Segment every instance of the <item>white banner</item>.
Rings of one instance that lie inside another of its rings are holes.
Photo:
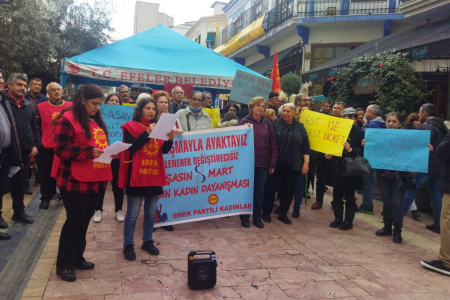
[[[103,80],[150,84],[162,85],[167,84],[185,84],[200,87],[204,87],[226,89],[231,89],[233,84],[234,78],[232,77],[225,77],[177,73],[131,69],[111,67],[89,65],[74,63],[69,60],[64,60],[64,71],[69,74],[85,77]]]

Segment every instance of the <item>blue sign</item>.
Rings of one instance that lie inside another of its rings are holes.
[[[428,173],[429,150],[428,146],[430,142],[430,131],[426,130],[386,129],[376,129],[368,128],[365,133],[364,157],[368,160],[372,168],[377,169],[382,169],[398,171]]]
[[[169,185],[164,187],[164,191],[159,200],[156,213],[156,227],[242,214],[252,214],[253,210],[254,162],[254,156],[253,129],[246,126],[238,126],[233,128],[215,129],[185,133],[175,138],[170,153],[164,155],[164,161],[167,181]]]
[[[425,46],[422,48],[416,48],[412,50],[411,58],[413,59],[424,58],[428,53],[428,48],[429,47]]]
[[[104,120],[108,131],[108,139],[110,145],[118,141],[121,142],[123,141],[123,135],[122,131],[121,126],[132,119],[133,112],[134,110],[134,106],[111,105],[103,104],[101,106],[101,115]]]
[[[248,104],[253,98],[258,97],[263,97],[267,102],[270,91],[272,90],[272,80],[265,77],[255,75],[241,70],[237,70],[236,73],[233,84],[230,94],[229,99],[241,103]]]

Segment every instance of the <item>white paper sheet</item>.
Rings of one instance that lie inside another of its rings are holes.
[[[162,140],[167,141],[168,139],[167,133],[168,133],[173,129],[178,117],[176,114],[162,113],[155,127],[149,136],[149,138],[159,139]]]
[[[94,162],[98,162],[103,163],[110,164],[112,160],[111,156],[119,153],[128,149],[133,144],[129,144],[120,142],[117,142],[103,149],[104,153],[101,154],[98,158],[94,159]]]

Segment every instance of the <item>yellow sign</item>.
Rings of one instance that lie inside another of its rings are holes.
[[[265,34],[262,24],[264,19],[265,13],[262,17],[256,20],[237,34],[226,43],[214,49],[214,51],[224,56],[227,56],[260,37]]]
[[[213,128],[217,128],[217,124],[219,123],[221,119],[220,114],[220,109],[218,108],[210,108],[212,109],[207,108],[203,108],[204,111],[210,116],[212,123]]]
[[[331,154],[335,156],[342,157],[343,145],[347,140],[349,134],[353,124],[353,120],[340,118],[307,110],[301,112],[300,121],[304,126],[307,132],[311,149],[320,152],[327,154]]]
[[[136,106],[136,104],[132,103],[122,103],[123,106]]]

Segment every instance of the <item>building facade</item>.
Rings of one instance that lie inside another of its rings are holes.
[[[160,4],[144,2],[142,1],[136,1],[135,9],[134,24],[134,34],[147,30],[156,26],[162,24],[168,27],[174,27],[174,21],[173,17],[161,12],[159,12],[159,8]]]

